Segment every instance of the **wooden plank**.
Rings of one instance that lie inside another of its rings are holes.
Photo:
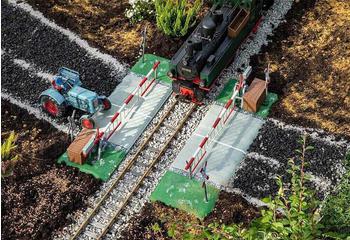
[[[235,17],[230,24],[228,28],[228,33],[227,31],[228,36],[232,38],[236,38],[247,22],[249,18],[250,12],[249,12],[242,8]]]
[[[67,151],[69,160],[74,163],[82,165],[84,163],[85,159],[82,154],[82,151],[85,145],[87,144],[91,137],[95,135],[95,130],[89,129],[83,129],[80,133],[71,144],[68,148]]]
[[[265,85],[265,81],[257,78],[255,78],[245,93],[243,97],[243,109],[256,113],[266,97]]]

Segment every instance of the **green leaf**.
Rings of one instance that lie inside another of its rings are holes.
[[[190,228],[192,225],[191,223],[187,223],[184,227],[186,229]]]
[[[158,226],[160,225],[156,222],[156,223],[152,225],[152,229],[155,231],[159,231],[162,229]]]
[[[306,175],[305,173],[304,178],[309,180],[310,179],[312,178],[311,175],[307,174]]]
[[[221,238],[221,235],[219,233],[215,233],[213,237],[214,240],[217,240]]]
[[[311,150],[315,148],[312,146],[306,146],[305,150],[306,149],[307,150]]]
[[[268,204],[271,203],[271,196],[267,198],[263,198],[262,201],[263,202]]]
[[[283,230],[283,226],[284,227],[282,223],[280,222],[276,222],[272,223],[272,228],[277,231],[279,231]]]
[[[172,237],[170,238],[174,237],[175,233],[175,223],[172,223],[171,228],[172,229],[168,230],[168,237]]]
[[[182,234],[182,239],[185,240],[190,240],[194,239],[194,234],[189,233],[186,233]]]

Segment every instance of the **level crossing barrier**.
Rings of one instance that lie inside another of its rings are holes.
[[[111,138],[116,131],[125,120],[133,108],[149,89],[156,79],[156,70],[160,63],[159,59],[147,74],[132,92],[125,100],[123,104],[119,109],[117,113],[113,116],[103,131],[99,131],[99,128],[97,128],[96,136],[93,136],[84,148],[82,153],[85,158],[90,154],[94,146],[98,145],[101,141],[106,142]],[[151,78],[152,73],[154,73],[154,78]],[[100,153],[101,148],[99,148],[99,157]]]
[[[190,159],[186,162],[185,171],[189,170],[190,178],[197,172],[197,168],[204,158],[212,144],[212,143],[216,137],[220,133],[236,106],[235,102],[237,98],[242,87],[242,76],[240,76],[240,80],[239,84],[234,86],[234,91],[232,96],[225,106],[221,111],[207,134],[203,139]],[[201,168],[201,173],[203,170]],[[206,162],[205,165],[206,167]]]

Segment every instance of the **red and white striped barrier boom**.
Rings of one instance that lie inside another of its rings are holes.
[[[105,139],[108,141],[119,127],[130,112],[132,108],[138,101],[134,101],[132,105],[131,101],[135,95],[138,96],[143,97],[150,87],[156,80],[156,75],[151,81],[150,77],[153,72],[155,72],[161,61],[157,61],[152,68],[148,73],[138,85],[126,99],[123,104],[118,111],[112,118],[105,128],[105,130],[100,132],[98,130],[96,136],[93,136],[84,148],[83,153],[84,157],[87,157],[93,147],[99,143],[101,139]]]
[[[235,102],[236,98],[237,97],[242,86],[242,76],[240,76],[240,81],[238,86],[237,88],[235,84],[234,91],[234,92],[232,96],[225,106],[221,111],[219,115],[212,126],[210,130],[204,138],[190,159],[185,167],[185,170],[189,170],[191,178],[193,173],[195,173],[196,170],[198,166],[205,156],[212,142],[224,126],[227,121],[231,115],[236,106]]]

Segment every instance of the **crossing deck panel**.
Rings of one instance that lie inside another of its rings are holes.
[[[122,124],[110,139],[110,142],[119,146],[125,151],[129,150],[137,139],[142,133],[146,127],[170,95],[172,90],[170,84],[163,82],[154,82],[143,98],[135,96],[128,105],[132,106],[130,114],[122,120]],[[108,98],[112,104],[112,108],[105,112],[99,112],[93,116],[96,126],[99,126],[103,132],[104,128],[122,105],[126,99],[142,79],[143,76],[138,75],[134,73],[129,73]]]
[[[232,115],[212,144],[206,156],[208,161],[207,172],[210,182],[220,186],[226,186],[228,182],[241,162],[245,153],[254,139],[257,135],[258,131],[262,125],[263,120],[259,119],[248,113],[245,113],[234,111]],[[189,161],[194,152],[210,129],[215,121],[223,106],[215,104],[213,104],[201,122],[175,160],[171,166],[171,169],[182,172],[186,165],[186,161]],[[199,172],[196,177],[200,177]],[[201,164],[197,167],[200,168]]]

